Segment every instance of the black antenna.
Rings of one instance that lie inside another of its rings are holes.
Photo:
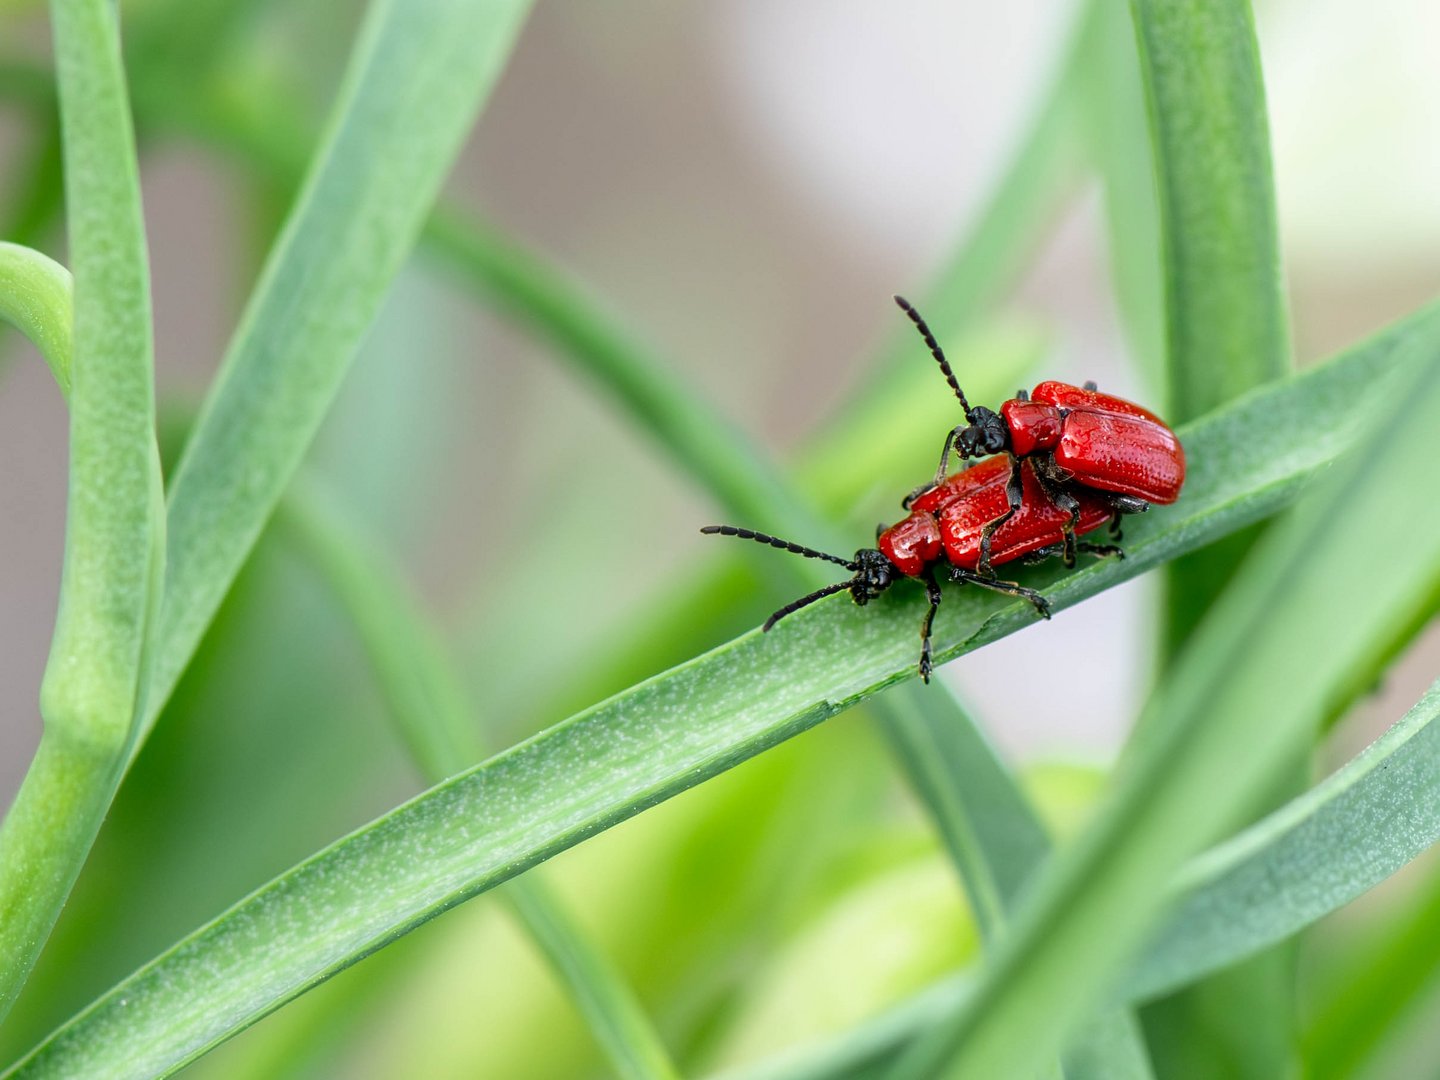
[[[902,296],[896,295],[892,298],[908,316],[918,329],[941,369],[948,383],[961,403],[968,422],[975,423],[971,408],[942,350],[924,319],[914,307]]]
[[[776,622],[788,615],[795,612],[816,601],[830,595],[846,590],[851,586],[852,582],[846,581],[827,586],[786,605],[772,614],[765,622],[762,627],[762,632],[768,632]]]
[[[753,540],[792,553],[833,563],[853,572],[857,577],[819,589],[786,605],[772,614],[762,626],[762,632],[767,632],[781,619],[825,597],[849,589],[859,581],[860,567],[856,562],[847,560],[775,537],[744,528],[726,525],[714,525],[701,528],[703,534],[715,534]]]
[[[858,572],[859,568],[856,563],[765,534],[744,528],[726,525],[703,526],[700,531],[705,534],[715,534],[752,540],[805,557],[832,562],[854,572]],[[818,599],[820,594],[807,599]]]

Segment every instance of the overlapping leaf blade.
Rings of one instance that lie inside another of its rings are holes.
[[[913,672],[914,594],[901,590],[861,611],[841,600],[819,605],[770,635],[752,633],[585,712],[405,805],[276,880],[136,974],[47,1041],[17,1069],[17,1076],[78,1075],[116,1060],[136,1060],[150,1073],[163,1074],[412,927],[603,829],[723,770]],[[1301,425],[1299,419],[1361,397],[1400,352],[1440,340],[1440,310],[1427,310],[1332,363],[1250,397],[1181,433],[1200,462],[1184,501],[1136,523],[1130,558],[1067,575],[1047,589],[1058,609],[1280,507],[1355,437],[1353,428]],[[937,626],[940,657],[954,657],[1030,623],[1028,609],[963,591],[949,597]],[[1274,435],[1276,420],[1292,420],[1302,439]],[[1241,454],[1236,448],[1258,444],[1269,453]]]

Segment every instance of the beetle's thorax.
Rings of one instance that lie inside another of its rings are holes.
[[[1002,417],[991,410],[982,406],[971,409],[967,416],[968,426],[956,429],[955,448],[962,458],[980,457],[999,453],[1007,449],[1010,443],[1009,429]]]

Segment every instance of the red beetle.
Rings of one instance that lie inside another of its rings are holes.
[[[762,625],[765,632],[782,618],[826,596],[848,590],[857,605],[869,603],[902,576],[923,581],[930,605],[921,627],[920,677],[927,683],[932,669],[930,635],[941,592],[933,570],[942,559],[949,564],[951,578],[1027,599],[1042,617],[1049,618],[1048,602],[1039,593],[1013,582],[998,580],[984,565],[982,535],[998,517],[1004,520],[988,537],[988,562],[995,565],[1017,560],[1036,561],[1065,552],[1067,536],[1091,532],[1112,519],[1116,512],[1105,494],[1080,488],[1074,491],[1075,515],[1050,500],[1031,459],[1016,464],[1022,497],[1013,510],[1008,495],[1012,474],[1008,458],[993,457],[934,484],[908,501],[909,516],[878,532],[876,548],[858,550],[850,561],[748,529],[725,525],[707,526],[701,532],[755,540],[805,557],[830,561],[852,572],[852,579],[821,588],[777,610]],[[1080,544],[1078,548],[1099,555],[1123,555],[1116,546]]]
[[[894,299],[916,325],[965,411],[966,422],[947,434],[934,484],[911,495],[905,505],[913,505],[926,491],[943,484],[952,450],[964,459],[1004,453],[1013,465],[1023,458],[1033,462],[1035,477],[1044,497],[1069,514],[1069,524],[1062,528],[1065,564],[1074,565],[1074,536],[1081,532],[1079,491],[1102,492],[1116,514],[1142,512],[1152,503],[1169,504],[1177,500],[1186,473],[1183,448],[1172,430],[1151,412],[1124,399],[1099,392],[1092,382],[1081,388],[1053,380],[1040,383],[1029,395],[1023,389],[996,412],[983,407],[971,407],[927,324],[911,304],[898,295]],[[984,570],[995,561],[994,536],[1003,523],[1020,510],[1024,499],[1020,470],[1011,468],[1007,505],[982,531],[980,568]]]

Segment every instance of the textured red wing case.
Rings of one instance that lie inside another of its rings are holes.
[[[1054,451],[1056,463],[1074,475],[1076,481],[1086,486],[1141,498],[1153,503],[1168,504],[1177,500],[1185,475],[1184,451],[1174,433],[1160,421],[1138,416],[1081,409],[1071,412],[1066,418],[1062,436]]]
[[[1055,405],[1070,410],[1082,409],[1138,417],[1166,427],[1165,423],[1148,410],[1130,401],[1095,390],[1089,390],[1066,383],[1051,380],[1040,383],[1032,390],[1031,400]]]
[[[1022,462],[1022,507],[994,533],[991,546],[991,564],[999,565],[1061,541],[1063,527],[1069,515],[1049,501],[1035,476],[1032,463]],[[978,486],[946,503],[940,513],[941,536],[947,558],[953,565],[974,570],[980,559],[981,528],[1005,513],[1008,507],[1003,483]],[[1098,497],[1074,491],[1080,502],[1081,512],[1077,535],[1093,531],[1109,519],[1111,511]]]

